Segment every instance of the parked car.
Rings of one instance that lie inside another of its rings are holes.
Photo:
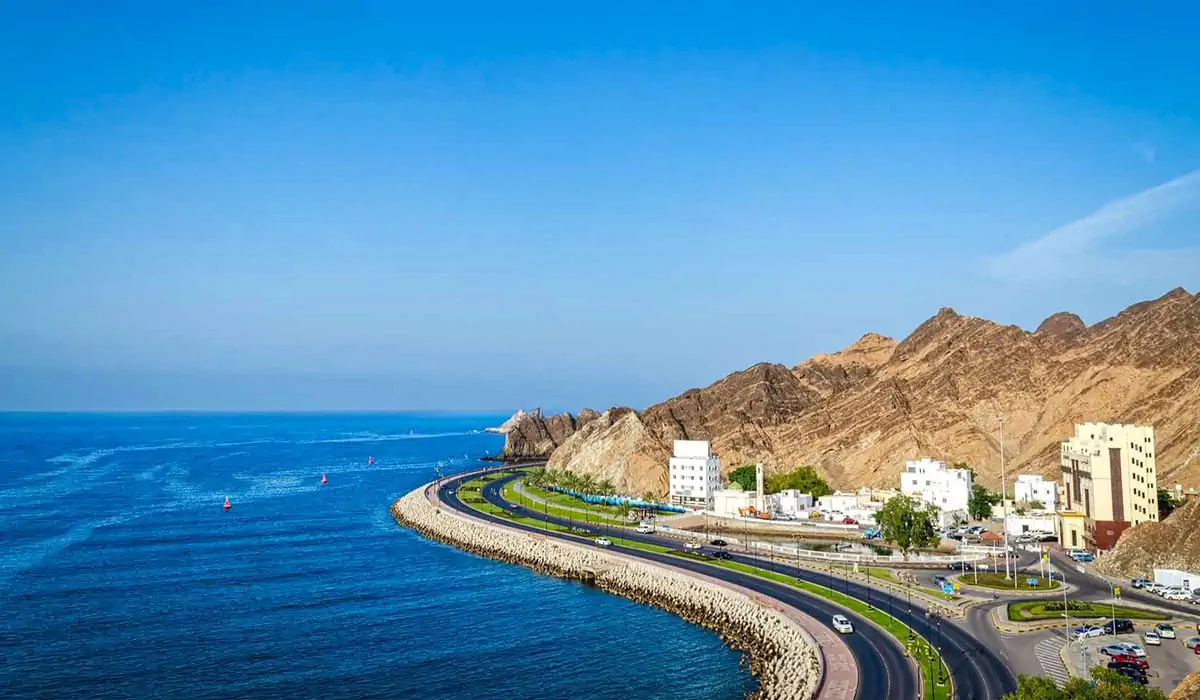
[[[729,560],[732,558],[730,553],[726,551],[721,551],[719,550],[712,553],[711,556],[716,559],[725,560]]]
[[[858,521],[851,517],[847,516],[842,519],[842,524],[849,525],[857,525]]]
[[[1161,646],[1161,638],[1155,631],[1147,631],[1143,636],[1144,643],[1147,645]]]
[[[1139,589],[1144,588],[1148,584],[1153,583],[1149,579],[1143,578],[1136,578],[1131,581],[1132,588]]]
[[[1165,623],[1160,623],[1155,626],[1153,631],[1162,639],[1176,639],[1176,633],[1172,625]]]
[[[1189,600],[1193,597],[1190,591],[1180,588],[1170,588],[1163,595],[1164,598],[1175,601],[1182,601]]]
[[[684,548],[690,550],[700,550],[703,545],[698,542],[688,542],[684,544]]]
[[[1124,619],[1117,619],[1106,622],[1103,626],[1105,631],[1104,633],[1108,635],[1115,635],[1125,633],[1134,632],[1134,626],[1132,621]]]
[[[950,583],[949,579],[946,576],[937,575],[932,578],[932,583],[936,586],[940,588],[942,586]]]
[[[710,544],[714,546],[721,547],[725,547],[728,543],[724,540],[719,538],[711,541]]]
[[[1142,646],[1134,643],[1119,643],[1119,645],[1125,648],[1127,652],[1139,658],[1146,658],[1146,651]]]
[[[1150,582],[1145,584],[1143,588],[1146,592],[1158,594],[1162,590],[1166,587],[1161,584]]]
[[[1093,625],[1091,626],[1085,626],[1077,627],[1071,631],[1080,639],[1103,636],[1105,634],[1104,627]]]
[[[835,630],[836,631],[843,634],[849,634],[853,632],[853,627],[849,619],[842,615],[838,614],[833,616],[832,621],[832,625]]]
[[[1124,664],[1117,662],[1108,662],[1107,667],[1136,683],[1143,685],[1148,683],[1147,675],[1145,670],[1135,665]]]
[[[1128,654],[1113,654],[1111,657],[1111,662],[1129,663],[1134,664],[1144,669],[1149,667],[1149,663],[1146,659],[1142,659]]]
[[[1111,657],[1122,656],[1128,656],[1136,658],[1123,644],[1113,644],[1102,647],[1100,653]]]
[[[1189,649],[1196,649],[1200,648],[1200,636],[1192,636],[1183,641],[1184,646]]]
[[[612,545],[612,541],[607,538],[602,536],[600,537],[596,537],[594,541],[598,546],[607,547]]]

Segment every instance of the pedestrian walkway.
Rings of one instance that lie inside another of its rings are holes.
[[[1035,646],[1035,655],[1045,675],[1051,678],[1060,688],[1064,686],[1071,676],[1062,661],[1061,650],[1064,641],[1056,636],[1039,641]]]

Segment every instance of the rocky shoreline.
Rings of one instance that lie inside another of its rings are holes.
[[[392,514],[398,523],[430,538],[482,556],[527,567],[539,573],[584,581],[636,602],[655,606],[717,633],[727,645],[750,654],[750,668],[760,687],[748,697],[765,700],[797,700],[816,697],[825,667],[813,637],[793,619],[736,589],[617,554],[478,521],[431,503],[428,484],[398,499],[392,506]]]

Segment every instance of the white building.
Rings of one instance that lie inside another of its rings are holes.
[[[1047,533],[1051,534],[1056,532],[1055,517],[1049,514],[1045,515],[1019,515],[1011,514],[1006,520],[1006,530],[1010,536],[1016,536],[1027,533]]]
[[[715,490],[713,494],[713,500],[712,511],[718,515],[733,517],[739,516],[750,508],[755,507],[757,495],[755,491],[746,491],[739,488],[735,489],[728,488]]]
[[[1052,511],[1057,509],[1059,485],[1057,481],[1049,481],[1038,475],[1030,475],[1022,474],[1017,477],[1014,485],[1013,498],[1018,502],[1036,502],[1041,504],[1043,510]]]
[[[813,499],[811,494],[805,493],[792,489],[788,489],[768,496],[768,506],[772,512],[793,516],[797,516],[811,510],[813,506]]]
[[[1200,588],[1200,574],[1193,573],[1185,571],[1172,569],[1154,569],[1154,582],[1162,585],[1176,587],[1181,587],[1189,591],[1194,591]]]
[[[826,514],[835,513],[845,513],[851,510],[857,509],[859,505],[859,494],[855,493],[850,493],[834,492],[834,493],[822,496],[818,500],[818,508],[821,512]]]
[[[905,470],[901,473],[901,493],[936,506],[940,509],[940,523],[944,526],[951,524],[956,520],[965,520],[972,489],[972,478],[970,470],[949,468],[944,461],[923,458],[919,460],[910,460],[906,462]]]
[[[709,441],[674,440],[674,455],[669,459],[669,500],[672,505],[704,509],[712,508],[713,492],[721,487],[719,458],[711,452]]]

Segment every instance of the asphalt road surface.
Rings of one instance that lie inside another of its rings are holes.
[[[712,566],[698,561],[636,549],[613,546],[623,554],[721,579],[771,597],[805,612],[832,629],[831,619],[834,614],[847,614],[855,625],[855,632],[844,638],[859,667],[858,698],[916,698],[919,693],[919,682],[914,667],[904,655],[903,649],[891,635],[859,617],[823,599],[805,595],[789,587],[739,572]],[[458,499],[456,486],[468,477],[451,477],[439,486],[439,497],[447,506],[493,522],[554,537],[580,542],[579,538],[552,532],[482,513],[467,506]],[[505,477],[489,483],[482,491],[483,497],[494,504],[513,509],[500,497],[499,488],[514,477]],[[551,517],[545,519],[553,523],[578,526],[580,521],[572,522]],[[516,506],[516,510],[531,516],[533,511]],[[620,536],[629,540],[632,533],[622,532]]]

